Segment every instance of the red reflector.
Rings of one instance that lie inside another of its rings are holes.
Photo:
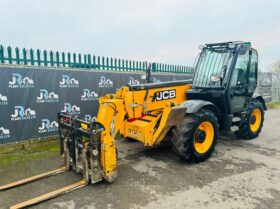
[[[70,123],[70,118],[66,117],[65,120],[66,123]]]
[[[135,118],[128,118],[127,120],[128,122],[132,122],[146,116],[146,115],[142,113],[141,117]]]
[[[136,118],[130,118],[126,121],[131,122],[132,122],[138,119]]]

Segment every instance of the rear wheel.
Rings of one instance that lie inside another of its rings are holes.
[[[261,131],[263,126],[264,116],[264,109],[262,104],[258,101],[254,101],[249,104],[247,108],[245,118],[239,122],[239,130],[236,132],[235,132],[238,138],[248,139],[252,139],[257,137]]]
[[[174,150],[184,159],[196,162],[200,162],[205,160],[210,157],[213,151],[216,144],[217,139],[218,125],[217,119],[214,113],[207,109],[200,109],[197,113],[191,114],[187,114],[184,120],[175,127],[174,131],[174,135],[172,139],[172,142],[174,146]]]

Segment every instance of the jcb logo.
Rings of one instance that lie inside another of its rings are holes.
[[[141,132],[137,131],[138,130],[129,129],[128,131],[130,135],[139,136],[141,136]]]
[[[155,92],[153,99],[153,101],[157,101],[166,100],[174,98],[176,98],[176,90],[174,89],[170,90],[167,90],[163,91]]]

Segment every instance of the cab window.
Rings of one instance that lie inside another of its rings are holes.
[[[235,67],[233,73],[231,83],[231,85],[229,86],[234,87],[241,86],[246,84],[247,71],[249,64],[249,50],[246,50],[246,53],[242,54],[239,54],[237,59]]]
[[[248,78],[249,76],[248,82],[249,80],[248,92],[250,93],[254,93],[257,83],[258,67],[258,56],[256,51],[254,50],[252,50],[251,58],[251,62],[249,72]]]

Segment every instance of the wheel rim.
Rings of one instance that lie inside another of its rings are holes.
[[[250,128],[252,132],[257,132],[261,124],[262,115],[260,109],[257,108],[253,110],[250,118]]]
[[[214,136],[214,130],[213,126],[210,122],[206,121],[204,122],[202,122],[198,127],[194,135],[194,145],[195,149],[198,153],[202,154],[207,152],[211,146],[213,142]],[[205,137],[202,139],[203,135]],[[201,134],[202,133],[204,134]]]

